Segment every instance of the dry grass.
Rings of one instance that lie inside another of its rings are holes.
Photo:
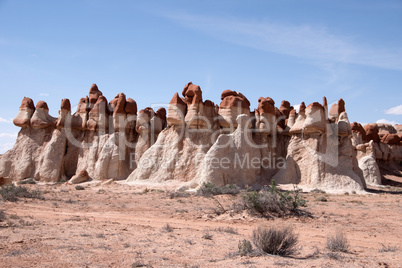
[[[295,234],[292,227],[289,226],[280,228],[272,227],[268,228],[260,226],[252,232],[253,242],[257,248],[266,253],[274,255],[287,256],[296,254],[298,251],[298,235]]]
[[[327,237],[327,249],[328,249],[333,252],[348,252],[350,247],[349,242],[347,238],[342,231],[337,231],[335,235]]]

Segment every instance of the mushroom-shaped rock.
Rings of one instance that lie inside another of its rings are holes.
[[[165,108],[159,108],[156,112],[154,116],[153,115],[150,121],[151,129],[155,134],[158,134],[165,128],[166,124],[166,112]]]
[[[361,124],[356,122],[354,122],[350,124],[351,128],[351,129],[353,137],[355,143],[354,145],[365,143],[369,141],[367,138],[366,132]]]
[[[328,118],[328,108],[327,99],[324,95],[323,99],[323,103],[322,106],[324,107],[326,119]]]
[[[167,117],[167,124],[170,126],[183,126],[187,108],[185,101],[181,98],[180,98],[178,93],[176,92],[173,97],[169,103]]]
[[[381,138],[381,142],[386,144],[393,145],[399,145],[400,143],[400,136],[399,138],[398,134],[383,134],[385,135]]]
[[[199,128],[200,122],[201,120],[202,122],[203,111],[202,92],[199,86],[197,85],[192,84],[192,82],[188,82],[190,83],[186,84],[182,92],[183,96],[185,97],[185,101],[187,104],[187,113],[185,117],[185,122],[187,127],[190,128],[195,128],[193,129]]]
[[[154,116],[154,112],[152,108],[148,107],[146,107],[146,108],[139,111],[138,113],[136,127],[136,131],[141,134],[147,133],[150,132],[150,121],[153,116]]]
[[[35,108],[33,100],[27,97],[24,97],[23,99],[17,115],[13,120],[14,125],[21,127],[29,127],[30,125],[30,120],[35,110]]]
[[[364,126],[364,131],[365,129],[366,135],[368,140],[373,140],[375,142],[379,142],[380,140],[380,138],[378,134],[379,132],[378,128],[376,124],[368,124]]]
[[[109,106],[113,112],[113,121],[114,131],[117,132],[125,130],[126,126],[126,115],[127,115],[125,111],[126,101],[126,97],[124,93],[120,93],[116,95],[116,96],[109,104]]]
[[[306,108],[305,104],[303,101],[300,105],[298,115],[293,126],[290,127],[289,134],[293,134],[302,133],[303,129],[304,122],[306,118],[306,112],[305,114]]]
[[[281,103],[281,105],[279,109],[282,114],[282,115],[286,117],[286,120],[289,116],[290,111],[293,109],[293,108],[288,101],[284,100]]]
[[[61,104],[60,111],[59,109],[58,119],[56,124],[57,128],[64,128],[66,123],[69,124],[71,124],[71,105],[69,99],[65,99],[67,98],[63,99],[62,98]]]
[[[340,136],[342,137],[351,135],[351,126],[347,116],[346,112],[342,112],[339,116],[337,124],[338,136]]]
[[[73,129],[82,130],[86,130],[86,125],[88,117],[89,103],[89,98],[87,97],[85,98],[81,98],[78,105],[76,113],[73,114],[71,122],[71,126]]]
[[[96,102],[91,110],[88,115],[87,128],[87,129],[91,131],[95,131],[99,130],[101,132],[106,132],[108,127],[109,117],[108,119],[109,113],[107,99],[103,96],[99,96]]]
[[[194,85],[192,82],[188,82],[183,89],[182,94],[185,98],[185,100],[188,105],[193,104],[197,104],[201,102],[202,102],[202,93],[201,89],[198,85]]]
[[[286,125],[290,128],[295,124],[297,113],[296,115],[296,110],[291,110],[289,114],[289,118],[287,120]]]
[[[153,115],[150,121],[151,129],[155,134],[158,134],[165,128],[166,124],[166,112],[165,108],[160,108],[156,111],[155,115]],[[153,110],[152,113],[150,110],[151,114],[152,114]]]
[[[378,127],[379,133],[380,136],[386,134],[396,134],[397,132],[397,130],[390,124],[380,123],[376,123],[377,127]]]
[[[31,118],[30,123],[32,127],[37,128],[44,128],[55,125],[57,118],[55,118],[49,115],[49,109],[46,102],[42,101],[39,101],[36,106],[36,109],[34,113]]]
[[[128,114],[135,114],[133,115],[137,114],[137,105],[135,101],[136,100],[130,99],[132,98],[127,98],[125,106],[125,112]]]
[[[92,84],[92,85],[89,92],[89,103],[93,105],[94,104],[95,104],[99,97],[103,95],[101,91],[98,88],[96,84]]]
[[[306,119],[304,120],[303,127],[303,132],[306,133],[322,133],[325,131],[326,125],[325,119],[324,110],[323,106],[317,102],[314,102],[309,105],[306,109]]]
[[[329,117],[328,117],[331,121],[332,122],[336,122],[338,119],[339,115],[343,112],[345,112],[345,103],[343,99],[341,99],[338,101],[339,102],[332,105],[330,110],[329,113]]]
[[[88,181],[89,177],[89,175],[87,171],[85,170],[81,170],[79,173],[74,175],[68,182],[70,184],[77,184],[82,183]]]
[[[215,104],[211,101],[210,100],[206,100],[203,104],[203,116],[198,120],[199,128],[201,128],[212,129],[214,125],[215,119],[217,115],[217,112],[215,108]]]
[[[243,114],[250,115],[250,103],[248,99],[244,95],[239,92],[228,90],[224,90],[221,95],[221,102],[219,108],[219,113],[220,117],[219,121],[221,128],[227,128],[231,129],[236,128],[238,124],[236,120],[237,116]]]
[[[275,116],[275,104],[274,100],[268,97],[264,98],[265,97],[260,97],[258,100],[258,109],[255,110],[256,124],[256,128],[261,132],[267,133],[268,134],[272,134],[275,129],[276,131],[275,125],[276,121]]]

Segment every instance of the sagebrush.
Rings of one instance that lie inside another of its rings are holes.
[[[253,242],[257,248],[266,253],[274,255],[287,256],[296,254],[299,250],[298,246],[298,235],[294,233],[292,226],[278,227],[264,227],[260,226],[252,232]]]
[[[342,231],[337,231],[335,235],[327,237],[327,247],[330,251],[335,252],[348,252],[350,247],[349,242],[347,238]]]
[[[255,191],[247,192],[243,195],[241,201],[235,205],[243,209],[245,209],[255,213],[265,215],[269,213],[274,213],[278,215],[282,215],[291,213],[294,214],[302,214],[299,208],[302,207],[306,207],[306,201],[300,193],[300,189],[296,189],[293,191],[289,191],[281,192],[276,186],[273,180],[272,183],[268,190],[266,189],[259,191]]]
[[[23,186],[16,186],[13,184],[9,185],[6,185],[1,187],[0,191],[0,195],[1,195],[4,201],[16,202],[20,198],[27,198],[44,199],[41,192],[38,190],[31,190]]]

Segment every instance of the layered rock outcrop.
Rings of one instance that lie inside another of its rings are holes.
[[[208,100],[203,101],[201,87],[190,82],[185,85],[181,97],[176,92],[166,108],[162,107],[156,110],[149,107],[137,111],[137,103],[123,93],[119,93],[109,103],[96,84],[91,85],[88,96],[80,99],[75,113],[71,115],[71,105],[69,99],[63,99],[57,118],[50,115],[47,104],[40,100],[35,107],[33,100],[25,97],[13,123],[21,128],[15,146],[0,157],[0,178],[3,183],[31,178],[46,182],[68,181],[78,183],[89,180],[126,179],[128,183],[154,183],[179,182],[188,187],[196,187],[205,182],[212,182],[218,185],[233,184],[258,187],[269,184],[273,180],[282,184],[297,184],[307,189],[317,188],[332,192],[361,191],[368,185],[380,185],[382,173],[387,172],[401,176],[402,149],[400,125],[370,124],[363,126],[356,122],[350,123],[345,108],[345,102],[341,99],[329,109],[325,96],[322,103],[314,102],[306,106],[302,101],[298,114],[285,99],[278,108],[271,97],[258,98],[258,107],[250,112],[250,101],[240,92],[226,90],[222,92],[219,106]]]

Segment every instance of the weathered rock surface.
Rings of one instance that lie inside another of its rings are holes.
[[[88,181],[89,177],[89,175],[87,171],[85,170],[81,170],[78,174],[74,175],[68,182],[70,184],[77,184],[82,183]]]
[[[204,182],[212,182],[221,186],[227,184],[258,186],[270,184],[273,179],[278,183],[289,183],[301,185],[307,189],[317,188],[331,192],[361,191],[367,186],[381,184],[383,174],[401,175],[402,148],[401,143],[402,129],[400,125],[370,124],[363,127],[356,122],[350,123],[345,108],[345,102],[341,99],[329,109],[325,96],[322,105],[316,101],[307,106],[302,101],[298,114],[286,100],[276,109],[274,99],[259,97],[257,108],[250,112],[250,102],[242,93],[229,90],[222,91],[220,107],[209,100],[203,101],[201,87],[190,82],[182,90],[183,99],[176,92],[170,102],[167,111],[163,107],[155,111],[148,107],[137,112],[137,103],[121,92],[110,103],[94,83],[91,87],[88,96],[80,99],[76,112],[72,115],[70,101],[63,98],[57,118],[50,116],[47,104],[40,100],[34,108],[34,102],[28,98],[23,99],[14,124],[21,127],[15,146],[0,157],[0,176],[1,184],[31,178],[43,182],[66,180],[77,183],[90,179],[106,181],[127,179],[128,183],[154,183],[179,182],[188,187],[198,187]]]
[[[224,90],[221,95],[221,102],[219,108],[219,113],[220,117],[219,122],[221,127],[227,129],[234,130],[237,126],[238,122],[236,117],[242,114],[250,115],[250,103],[248,99],[244,95],[239,92],[228,90]]]

